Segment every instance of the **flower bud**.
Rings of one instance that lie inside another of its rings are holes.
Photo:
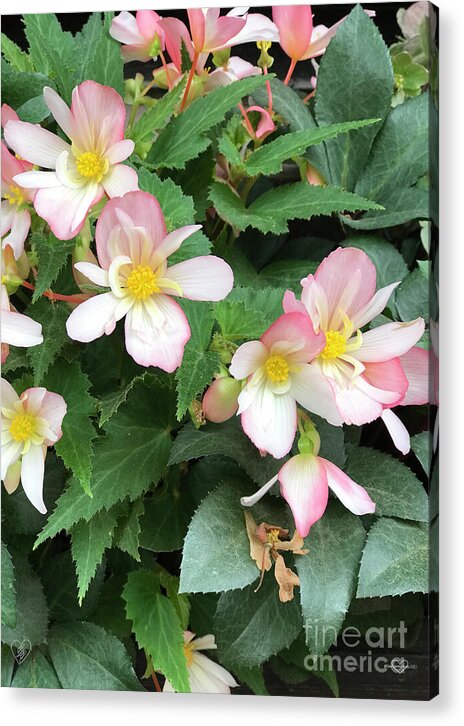
[[[215,379],[206,392],[203,398],[202,407],[205,415],[208,420],[214,423],[220,423],[224,422],[233,416],[238,409],[238,397],[241,391],[241,383],[233,378],[227,377]]]

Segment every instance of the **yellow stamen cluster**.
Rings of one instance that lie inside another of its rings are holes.
[[[185,643],[183,648],[187,663],[187,667],[190,667],[192,663],[193,659],[193,650],[194,650],[192,641],[188,643]]]
[[[143,300],[145,299],[154,293],[160,291],[155,274],[149,266],[139,265],[133,269],[127,280],[127,287],[131,295],[138,300]]]
[[[264,366],[266,374],[269,380],[275,383],[282,383],[288,380],[289,374],[289,366],[285,358],[280,355],[275,355],[268,358]]]
[[[80,176],[100,182],[103,177],[109,169],[109,163],[107,159],[103,158],[96,153],[90,151],[80,154],[76,159],[76,167]]]
[[[10,428],[10,433],[13,439],[18,442],[24,442],[32,438],[36,431],[36,417],[26,413],[18,413],[13,419]]]
[[[268,544],[274,544],[278,542],[279,542],[280,529],[276,528],[275,529],[271,529],[267,531],[266,535],[267,539]]]
[[[347,346],[347,342],[345,336],[338,331],[330,330],[325,333],[326,337],[326,344],[324,349],[319,356],[324,360],[334,360],[345,353]]]
[[[9,186],[10,191],[3,196],[7,199],[10,205],[20,205],[25,202],[25,198],[23,195],[22,191],[19,186],[13,185]]]

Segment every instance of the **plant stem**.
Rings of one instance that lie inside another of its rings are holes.
[[[284,82],[285,85],[289,85],[288,84],[293,74],[297,61],[298,60],[292,59],[285,79]]]
[[[45,297],[53,301],[54,300],[64,301],[70,303],[81,303],[88,299],[89,299],[89,295],[82,294],[80,295],[67,295],[56,293],[51,290],[47,290],[42,293]],[[21,285],[28,289],[33,291],[35,290],[35,286],[28,282],[24,280]]]
[[[192,65],[190,69],[188,78],[186,86],[182,100],[180,108],[181,113],[184,109],[190,89],[194,76],[199,55],[196,50],[194,56],[192,63]]]
[[[162,63],[166,76],[168,86],[168,90],[171,91],[172,89],[172,85],[170,77],[170,71],[167,65],[167,63],[163,51],[160,49],[159,53]]]
[[[271,116],[272,115],[273,109],[273,99],[271,86],[269,80],[266,80],[266,85],[268,97],[268,112]],[[268,72],[268,71],[267,67],[263,67],[263,72],[266,76]]]
[[[151,675],[155,688],[157,692],[162,692],[157,676],[154,670],[152,670]]]
[[[250,121],[247,113],[244,107],[241,103],[240,104],[239,102],[238,107],[241,112],[244,119],[244,122],[248,132],[252,139],[256,140],[256,136],[252,125]]]

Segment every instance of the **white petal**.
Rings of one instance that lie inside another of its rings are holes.
[[[28,499],[39,512],[43,514],[47,512],[43,499],[44,461],[44,447],[32,445],[27,453],[23,455],[21,467],[21,480],[24,491]]]
[[[73,310],[66,323],[66,327],[69,337],[80,342],[90,342],[100,337],[108,331],[114,330],[117,321],[116,314],[116,310],[119,300],[112,292],[96,295],[82,303]]]
[[[22,158],[34,164],[50,169],[54,169],[58,155],[65,150],[71,151],[70,145],[55,134],[36,125],[27,122],[17,121],[9,121],[4,128],[4,136],[9,146]]]
[[[74,268],[80,272],[92,282],[102,287],[109,287],[108,271],[102,269],[95,264],[88,262],[79,262],[74,264]]]
[[[382,414],[381,417],[390,435],[395,446],[402,454],[406,455],[410,450],[410,438],[409,433],[402,421],[399,418],[391,409],[385,409]]]
[[[354,331],[361,328],[372,320],[384,310],[394,289],[401,283],[398,281],[380,289],[376,293],[366,305],[358,311],[355,314],[352,318],[353,327]]]
[[[233,273],[229,265],[219,257],[210,255],[196,257],[179,263],[167,269],[166,278],[177,283],[182,288],[182,296],[192,300],[207,301],[219,301],[225,298],[231,290],[233,285]]]
[[[421,317],[411,322],[395,322],[386,324],[370,330],[363,334],[362,345],[359,349],[351,353],[352,356],[363,362],[382,362],[402,355],[408,351],[420,338],[424,331],[424,321]]]
[[[138,191],[138,179],[137,172],[129,166],[118,164],[111,167],[102,182],[105,191],[110,198],[117,197],[121,197],[128,192],[134,191]]]
[[[234,354],[229,370],[230,374],[236,379],[241,380],[246,378],[253,373],[264,364],[269,354],[265,345],[259,341],[250,341],[241,345]]]

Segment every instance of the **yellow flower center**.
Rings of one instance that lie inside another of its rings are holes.
[[[36,430],[36,418],[30,414],[22,413],[16,415],[12,421],[10,428],[10,433],[14,440],[18,442],[22,442],[26,441],[32,437]]]
[[[23,195],[22,191],[19,186],[13,185],[9,185],[10,192],[4,195],[8,201],[10,205],[20,205],[25,202],[25,198]]]
[[[288,380],[289,372],[289,367],[285,358],[279,354],[268,358],[265,364],[265,371],[268,379],[275,383],[282,383]]]
[[[101,180],[108,170],[109,166],[108,160],[98,155],[97,153],[89,151],[81,154],[76,158],[76,164],[77,170],[80,176],[100,182]]]
[[[188,669],[191,665],[193,660],[193,644],[194,643],[190,642],[189,643],[185,643],[183,648],[184,650],[184,654],[186,658]]]
[[[324,360],[334,360],[345,353],[347,346],[347,342],[345,336],[338,331],[330,330],[325,333],[326,337],[326,344],[324,349],[319,356]]]
[[[130,294],[138,300],[143,300],[156,292],[160,292],[160,289],[157,283],[155,274],[149,266],[139,265],[133,269],[127,280],[127,287],[130,292]]]
[[[279,538],[280,530],[276,528],[268,531],[266,537],[267,535],[267,542],[270,544],[274,544],[278,542]]]

